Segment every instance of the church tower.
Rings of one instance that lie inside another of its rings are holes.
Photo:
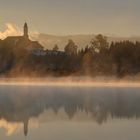
[[[24,37],[26,38],[30,37],[28,35],[28,26],[26,22],[25,21],[24,28]]]

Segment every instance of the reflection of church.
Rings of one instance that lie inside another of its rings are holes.
[[[24,135],[27,136],[28,132],[28,120],[29,119],[25,120],[23,124],[24,124]]]
[[[4,43],[5,46],[12,47],[16,47],[25,48],[28,52],[38,56],[41,55],[45,55],[44,47],[40,44],[38,43],[40,42],[35,41],[31,41],[29,38],[28,31],[28,27],[27,23],[24,24],[23,33],[24,31],[23,36],[10,36],[3,40],[2,43]]]

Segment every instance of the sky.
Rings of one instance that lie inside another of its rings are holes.
[[[24,21],[27,21],[30,31],[36,31],[40,33],[60,35],[83,34],[96,34],[100,33],[108,35],[125,36],[140,36],[140,0],[0,0],[0,31],[4,31],[6,27],[5,26],[7,23],[15,25],[21,29],[22,29]]]

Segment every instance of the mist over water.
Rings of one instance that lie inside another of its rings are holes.
[[[139,79],[131,78],[133,77],[128,77],[120,79],[115,77],[106,77],[100,76],[102,77],[96,77],[92,78],[87,76],[78,76],[76,77],[70,76],[66,77],[61,77],[56,78],[54,77],[36,78],[22,78],[24,77],[18,78],[0,78],[0,85],[6,85],[11,86],[9,85],[18,86],[50,86],[55,87],[59,86],[63,88],[64,87],[87,87],[85,88],[92,87],[140,87],[140,84]]]

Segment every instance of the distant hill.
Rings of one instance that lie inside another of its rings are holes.
[[[40,42],[44,47],[48,49],[52,49],[56,43],[59,46],[60,50],[63,50],[65,45],[66,45],[69,39],[71,39],[77,44],[79,48],[82,48],[89,44],[92,38],[94,38],[95,35],[75,35],[59,36],[53,35],[43,34],[39,34],[39,35],[32,37],[30,37],[34,40],[36,40]],[[108,40],[109,42],[113,41],[117,42],[116,41],[128,40],[133,41],[140,41],[140,37],[127,37],[129,38],[123,37],[114,37],[108,36]]]

